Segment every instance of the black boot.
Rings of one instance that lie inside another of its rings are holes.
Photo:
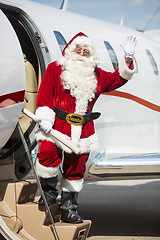
[[[77,211],[78,203],[77,205],[76,197],[77,193],[75,192],[63,192],[62,190],[61,200],[61,204],[60,208],[61,210],[61,217],[62,221],[75,224],[76,223],[82,223],[83,221],[83,220],[79,215]]]
[[[49,205],[56,203],[56,199],[58,195],[58,190],[56,189],[57,181],[57,177],[48,178],[44,178],[40,177],[40,180],[42,188],[48,204]],[[44,201],[42,197],[42,195],[38,201],[39,205],[44,205]]]

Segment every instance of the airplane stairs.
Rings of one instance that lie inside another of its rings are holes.
[[[5,238],[8,239],[19,240],[17,239],[30,240],[49,240],[53,239],[66,240],[84,240],[87,238],[90,228],[91,224],[91,220],[85,220],[80,224],[72,224],[64,223],[60,221],[60,205],[59,201],[49,207],[55,224],[55,228],[54,228],[49,216],[46,210],[45,206],[39,207],[36,198],[37,187],[38,189],[37,183],[35,179],[31,179],[13,183],[4,184],[0,184],[0,231]],[[55,233],[55,229],[58,235],[58,239]]]

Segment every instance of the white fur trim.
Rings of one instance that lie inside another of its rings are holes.
[[[74,144],[77,143],[77,147],[81,148],[80,149],[80,154],[86,153],[94,150],[98,148],[98,140],[97,135],[95,132],[94,134],[90,136],[87,138],[80,139],[79,142],[75,141],[73,141]],[[36,133],[35,135],[36,139],[37,142],[47,140],[45,141],[49,141],[55,144],[56,146],[62,150],[63,150],[68,153],[72,153],[72,150],[67,147],[63,144],[50,135],[43,132],[43,130],[39,129]],[[63,138],[68,139],[66,140],[71,141],[70,137],[59,132],[59,134],[61,134]],[[74,140],[76,137],[76,136],[73,138]],[[78,135],[77,136],[77,138],[79,138]],[[56,131],[55,129],[54,131]]]
[[[134,69],[133,70],[129,69],[125,62],[125,57],[123,57],[119,65],[119,73],[121,77],[127,80],[130,80],[135,72],[136,71],[135,67],[135,63],[134,65]]]
[[[40,129],[36,132],[35,137],[37,142],[47,140],[45,141],[49,141],[53,143],[59,148],[62,150],[63,150],[68,153],[71,153],[72,151],[62,143],[61,142],[57,140],[49,134],[47,134],[42,130]],[[58,132],[61,137],[69,141],[72,141],[69,139],[71,138],[66,135],[59,132]],[[52,130],[52,131],[56,131],[57,132],[56,130]]]
[[[83,179],[71,180],[67,179],[63,177],[61,183],[61,190],[67,192],[79,192],[81,191],[83,187],[83,183],[84,181]]]
[[[71,45],[73,44],[74,46],[74,44],[82,46],[86,45],[84,46],[91,46],[93,49],[93,44],[92,40],[88,37],[84,36],[80,36],[76,37],[72,42]]]
[[[36,110],[35,114],[37,118],[37,120],[48,120],[53,124],[54,124],[55,116],[55,112],[50,108],[46,106],[42,106],[44,107],[40,107],[37,109]]]
[[[55,167],[46,167],[40,164],[38,160],[35,165],[35,170],[38,176],[44,178],[56,177],[58,174],[59,170],[59,166]]]
[[[92,151],[98,148],[98,141],[97,134],[95,133],[87,138],[84,138],[79,140],[79,135],[78,131],[76,136],[76,132],[74,132],[75,134],[74,138],[72,133],[73,141],[73,143],[77,145],[80,149],[80,154],[81,154]],[[63,150],[68,153],[72,153],[71,149],[70,149],[60,142],[50,135],[49,134],[45,134],[43,130],[40,129],[36,132],[35,137],[37,142],[47,140],[45,141],[49,141],[53,143],[59,148],[62,150]],[[66,135],[59,132],[62,136],[62,138],[64,138],[69,141],[71,141],[70,137],[69,137]],[[56,131],[55,129],[54,131]]]
[[[94,150],[98,148],[99,143],[98,142],[97,134],[95,132],[94,134],[87,138],[80,139],[79,148],[80,146],[80,154],[86,153]]]
[[[80,141],[81,132],[82,128],[82,125],[77,126],[71,125],[71,138],[75,145],[78,146]]]

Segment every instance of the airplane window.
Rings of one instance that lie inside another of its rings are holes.
[[[110,42],[104,41],[105,47],[107,48],[108,52],[109,55],[114,69],[115,71],[118,67],[118,60],[116,55],[115,52],[112,47],[109,43]]]
[[[55,36],[59,45],[61,52],[63,52],[63,50],[67,43],[63,36],[60,32],[56,31],[54,31]]]
[[[154,58],[150,51],[147,49],[145,49],[146,52],[149,58],[151,64],[153,68],[154,74],[157,75],[158,75],[158,68]]]

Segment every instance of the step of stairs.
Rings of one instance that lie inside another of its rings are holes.
[[[32,239],[42,240],[47,239],[45,240],[55,239],[55,231],[51,223],[51,221],[47,212],[45,206],[39,206],[37,200],[36,202],[35,197],[37,190],[37,184],[34,178],[31,180],[27,180],[15,183],[3,184],[0,185],[0,202],[0,215],[3,219],[9,228],[22,239],[31,240]],[[54,220],[56,229],[60,240],[84,240],[87,238],[91,224],[91,220],[85,220],[80,224],[72,224],[64,223],[60,221],[60,202],[58,201],[49,207]]]

